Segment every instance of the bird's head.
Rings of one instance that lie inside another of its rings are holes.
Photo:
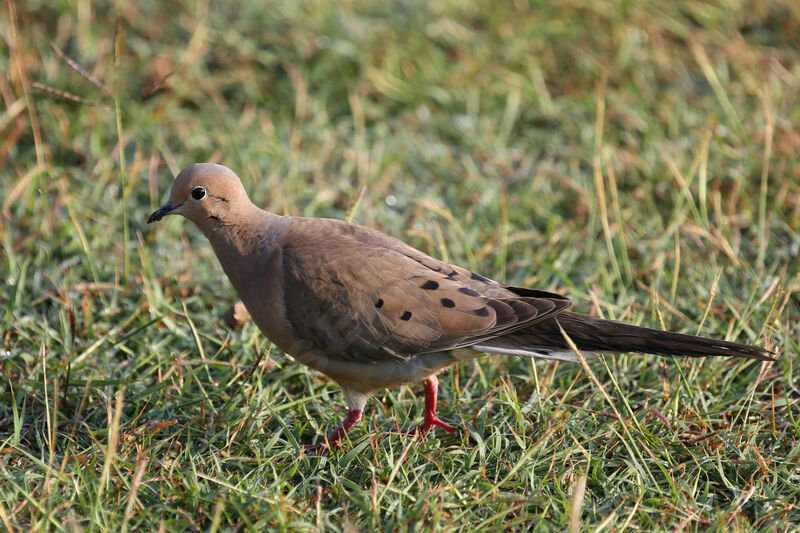
[[[164,216],[176,214],[183,215],[202,229],[218,224],[231,224],[252,206],[239,178],[233,171],[222,165],[207,163],[198,163],[187,167],[180,172],[174,182],[167,202],[149,216],[147,223],[160,221]]]

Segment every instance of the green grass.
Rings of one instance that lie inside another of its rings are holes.
[[[796,373],[800,310],[800,14],[796,2],[545,2],[279,2],[129,3],[9,1],[0,8],[0,85],[0,318],[0,528],[12,530],[416,530],[734,530],[795,530],[800,528],[800,392]],[[386,391],[373,399],[346,447],[324,456],[301,456],[300,447],[335,426],[345,411],[338,387],[272,348],[251,323],[230,332],[219,317],[236,300],[207,243],[189,222],[170,219],[154,228],[144,224],[183,166],[199,161],[220,161],[238,171],[255,202],[277,213],[344,218],[365,189],[353,219],[494,278],[568,294],[581,312],[763,345],[781,354],[777,363],[661,358],[636,354],[608,357],[590,367],[594,380],[579,366],[490,356],[442,375],[440,416],[464,430],[454,437],[438,430],[420,442],[391,431],[420,421],[420,386]],[[65,62],[50,42],[101,83],[94,84]],[[146,88],[172,73],[155,91]]]

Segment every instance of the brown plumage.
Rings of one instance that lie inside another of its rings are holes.
[[[250,202],[237,175],[224,166],[198,163],[183,170],[175,180],[167,203],[149,217],[148,223],[160,220],[164,215],[179,214],[193,221],[209,240],[225,272],[260,330],[278,347],[302,363],[331,377],[342,387],[350,412],[341,426],[328,437],[328,443],[336,443],[359,420],[367,399],[381,389],[423,380],[426,392],[425,421],[418,431],[424,433],[436,425],[452,432],[456,430],[435,416],[437,374],[457,362],[472,359],[488,352],[570,361],[578,360],[561,333],[561,327],[582,352],[636,352],[694,357],[729,356],[771,361],[768,350],[748,345],[645,328],[568,312],[571,300],[553,293],[504,285],[454,265],[435,259],[379,231],[337,220],[278,216],[261,210]]]

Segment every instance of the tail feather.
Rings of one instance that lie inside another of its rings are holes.
[[[736,357],[766,361],[774,361],[773,353],[763,348],[739,343],[659,330],[563,311],[556,316],[503,336],[485,341],[475,348],[484,351],[565,360],[572,360],[568,357],[569,347],[560,330],[559,324],[579,349],[591,353],[611,353],[638,352],[662,355],[697,357],[717,356]]]

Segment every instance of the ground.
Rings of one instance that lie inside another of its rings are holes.
[[[800,9],[797,2],[524,1],[200,2],[7,1],[0,8],[0,243],[0,373],[0,523],[7,530],[373,530],[790,530],[800,528],[800,426],[797,376],[800,305]],[[256,204],[281,214],[347,218],[394,235],[431,254],[497,279],[569,295],[579,312],[765,346],[779,354],[775,364],[735,360],[689,360],[630,354],[607,357],[589,367],[491,355],[442,375],[439,415],[462,430],[454,436],[436,429],[422,442],[398,433],[421,420],[422,385],[386,391],[374,398],[344,447],[322,456],[303,454],[301,447],[338,424],[345,407],[337,386],[278,352],[250,323],[231,331],[221,317],[236,299],[205,240],[186,220],[170,219],[154,228],[144,221],[165,199],[173,177],[183,166],[200,161],[221,162],[238,171]]]

